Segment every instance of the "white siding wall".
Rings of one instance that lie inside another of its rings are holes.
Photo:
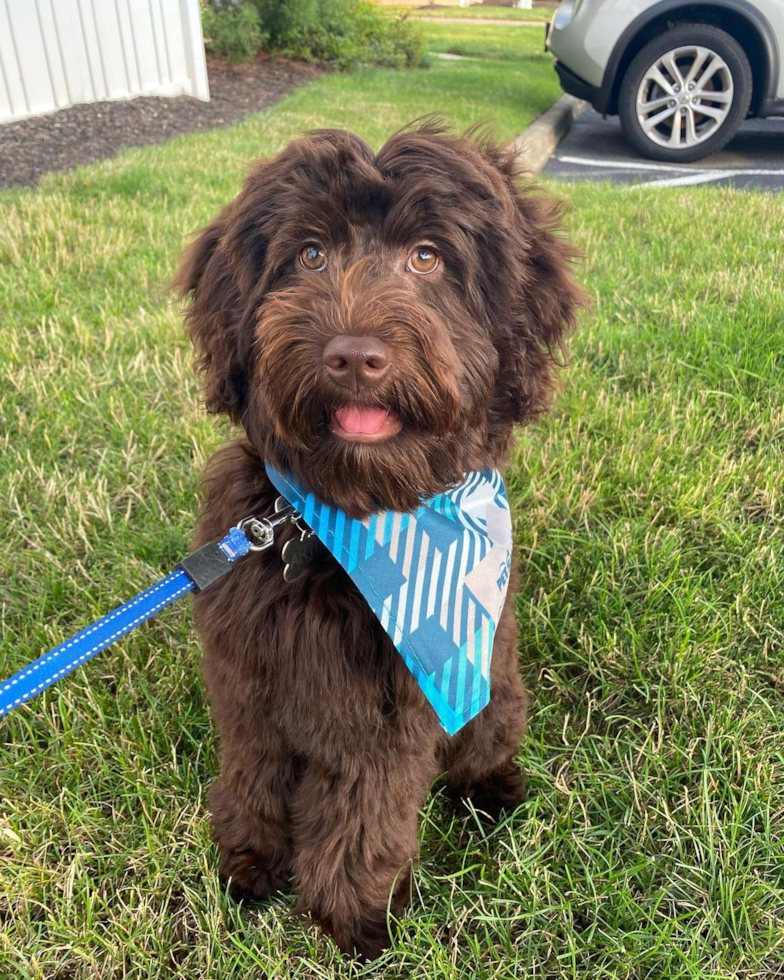
[[[0,0],[0,122],[45,113],[77,103],[132,98],[139,95],[193,95],[203,100],[210,99],[200,21],[199,0]]]

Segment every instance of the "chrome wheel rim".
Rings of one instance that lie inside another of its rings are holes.
[[[659,57],[647,70],[639,86],[636,98],[637,117],[643,133],[657,145],[673,149],[686,149],[700,144],[712,137],[725,122],[730,112],[734,95],[734,86],[732,74],[727,64],[716,52],[700,45],[686,45],[674,49]]]

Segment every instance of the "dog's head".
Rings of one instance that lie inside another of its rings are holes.
[[[514,425],[532,420],[549,407],[559,355],[581,298],[568,266],[574,251],[555,234],[558,210],[537,192],[520,188],[514,154],[487,141],[450,137],[431,124],[394,135],[376,156],[363,141],[344,131],[320,131],[294,142],[273,159],[258,164],[239,195],[197,239],[187,255],[176,283],[183,295],[193,295],[187,317],[206,382],[206,406],[239,422],[264,459],[293,474],[321,498],[358,517],[379,509],[404,510],[460,481],[466,472],[496,465],[503,457]]]

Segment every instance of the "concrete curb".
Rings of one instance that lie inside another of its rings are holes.
[[[572,124],[588,108],[588,103],[569,95],[564,95],[541,115],[511,144],[521,150],[521,160],[534,172],[540,172],[561,141],[568,132]]]

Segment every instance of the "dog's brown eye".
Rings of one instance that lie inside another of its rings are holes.
[[[301,265],[308,271],[320,272],[325,269],[327,263],[325,251],[317,245],[313,244],[309,244],[302,249],[299,256]]]
[[[418,274],[427,274],[433,272],[438,265],[439,260],[437,255],[434,250],[426,246],[422,246],[414,250],[409,259],[408,266],[409,270]]]

